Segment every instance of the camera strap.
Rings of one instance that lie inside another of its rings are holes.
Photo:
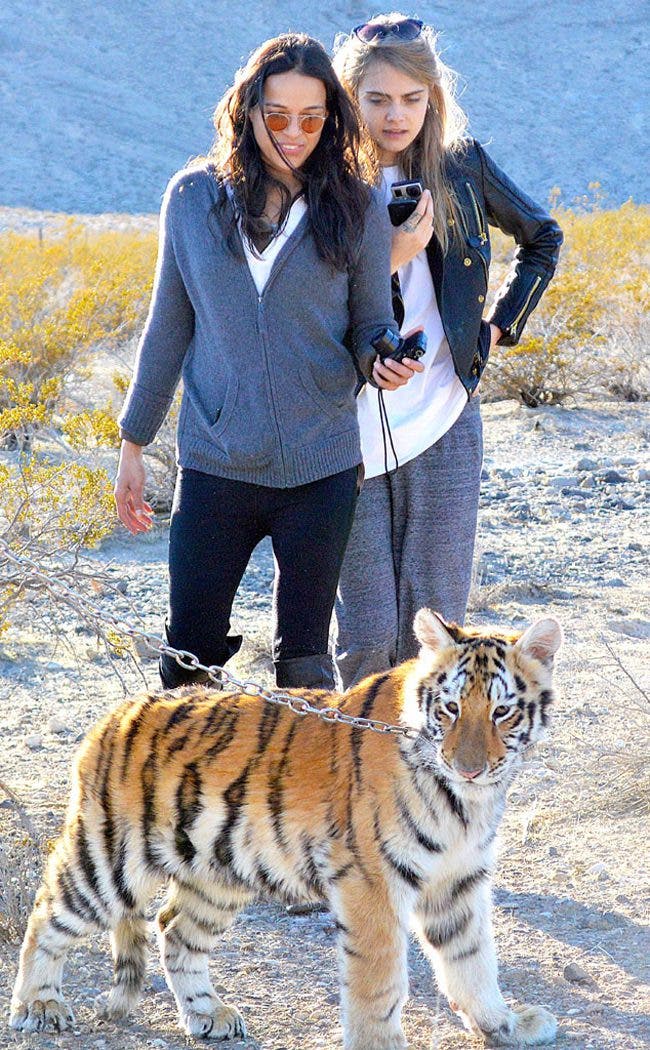
[[[390,428],[387,410],[384,400],[384,389],[378,388],[378,408],[381,427],[383,448],[384,452],[384,465],[386,475],[399,468],[399,463]],[[388,449],[387,436],[389,441],[395,464],[394,468],[389,469],[388,462]]]
[[[386,406],[384,400],[384,389],[378,388],[378,404],[384,453],[384,461],[389,508],[390,547],[395,585],[395,599],[399,623],[399,569],[395,546],[395,508],[392,484],[392,476],[398,469],[399,463],[390,428]],[[387,435],[395,462],[395,467],[390,470],[388,464],[388,452]]]

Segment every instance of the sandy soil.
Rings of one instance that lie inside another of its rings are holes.
[[[485,406],[486,450],[476,577],[469,618],[476,623],[521,626],[548,612],[561,620],[567,637],[557,672],[559,697],[548,744],[537,750],[512,789],[502,833],[502,855],[495,883],[495,921],[503,987],[508,998],[546,1004],[562,1021],[556,1046],[588,1050],[638,1050],[649,1045],[647,891],[641,876],[647,856],[647,767],[650,610],[648,600],[650,417],[647,406],[600,404],[580,409],[558,408],[527,409],[510,402]],[[25,911],[39,879],[29,833],[51,840],[60,824],[74,746],[95,718],[144,682],[157,684],[153,659],[119,660],[120,681],[91,632],[66,612],[53,624],[39,618],[35,615],[2,640],[0,675],[2,710],[0,779],[0,1012],[6,1011],[19,947],[6,939],[8,917]],[[251,1036],[233,1046],[271,1050],[308,1050],[341,1046],[333,925],[329,913],[293,917],[276,905],[261,903],[249,909],[227,935],[212,967],[216,984],[243,1009]],[[145,998],[135,1020],[124,1025],[101,1023],[93,1015],[92,998],[111,981],[108,943],[99,937],[76,951],[69,962],[67,992],[78,1018],[73,1034],[23,1037],[0,1027],[0,1047],[181,1048],[189,1043],[176,1028],[174,1007],[153,948]],[[165,598],[166,523],[161,520],[150,535],[135,540],[117,533],[92,556],[121,586],[123,593],[97,595],[109,610],[136,608],[148,630],[157,633]],[[425,960],[413,946],[411,996],[405,1011],[405,1028],[413,1050],[454,1050],[478,1045],[462,1029],[436,991]],[[272,558],[265,543],[258,550],[237,598],[237,621],[248,640],[236,667],[270,685],[267,645]]]

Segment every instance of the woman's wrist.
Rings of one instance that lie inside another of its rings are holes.
[[[502,329],[492,322],[490,322],[491,338],[491,348],[497,345],[503,334]]]
[[[121,446],[121,453],[132,456],[142,456],[143,446],[139,444],[131,439],[126,437],[122,437]]]

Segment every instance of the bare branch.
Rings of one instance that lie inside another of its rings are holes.
[[[632,674],[628,670],[607,641],[604,642],[605,647],[617,665],[632,683],[640,695],[642,696],[646,703],[650,705],[650,696],[647,691],[642,688]]]

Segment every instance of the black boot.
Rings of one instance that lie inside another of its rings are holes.
[[[183,685],[198,684],[208,684],[213,688],[219,688],[218,683],[205,672],[181,667],[172,655],[163,652],[159,659],[159,673],[164,690],[173,689]],[[243,638],[239,635],[226,636],[225,643],[221,651],[216,655],[220,658],[213,661],[217,666],[223,666],[227,660],[238,652],[242,644]],[[165,636],[169,644],[175,648],[181,648],[169,639],[167,628],[165,626]]]
[[[276,685],[281,688],[320,688],[328,690],[334,690],[334,680],[332,659],[329,653],[314,654],[288,659],[275,660]]]

